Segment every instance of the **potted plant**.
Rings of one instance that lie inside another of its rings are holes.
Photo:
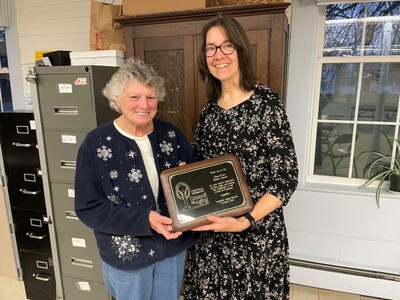
[[[395,156],[389,155],[385,155],[379,152],[369,152],[375,157],[367,164],[365,175],[366,181],[360,188],[364,188],[368,186],[377,180],[378,182],[375,195],[376,201],[378,208],[380,207],[380,197],[381,189],[385,181],[389,180],[390,184],[389,187],[389,191],[400,192],[400,144],[397,139],[393,139],[396,145],[396,149]]]

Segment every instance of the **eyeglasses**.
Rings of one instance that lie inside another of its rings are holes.
[[[235,49],[235,47],[233,43],[227,42],[229,43],[225,43],[218,46],[212,45],[204,46],[203,49],[204,52],[207,57],[213,57],[216,53],[218,48],[219,49],[220,49],[223,54],[227,55],[232,54]]]

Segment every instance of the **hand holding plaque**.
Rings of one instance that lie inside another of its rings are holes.
[[[251,211],[253,207],[253,202],[238,159],[235,154],[230,154],[170,169],[163,171],[160,176],[170,216],[173,220],[173,227],[175,231],[186,231],[210,223],[207,219],[207,215],[214,214],[218,216],[230,216],[234,217],[239,216]]]

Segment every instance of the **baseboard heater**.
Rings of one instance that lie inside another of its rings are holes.
[[[303,260],[297,259],[289,259],[291,267],[292,266],[307,268],[319,270],[339,273],[351,275],[361,276],[373,278],[393,281],[400,282],[400,274],[395,274],[370,270],[366,270],[355,268],[346,267],[340,266],[321,263]]]

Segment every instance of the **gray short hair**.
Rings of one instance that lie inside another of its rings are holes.
[[[113,75],[102,91],[103,95],[109,100],[109,104],[112,109],[120,113],[122,113],[117,105],[117,101],[124,88],[128,81],[135,80],[148,86],[155,88],[158,101],[163,101],[166,95],[166,91],[164,85],[164,78],[158,75],[156,71],[151,66],[136,58],[129,58],[125,60],[125,61]]]

